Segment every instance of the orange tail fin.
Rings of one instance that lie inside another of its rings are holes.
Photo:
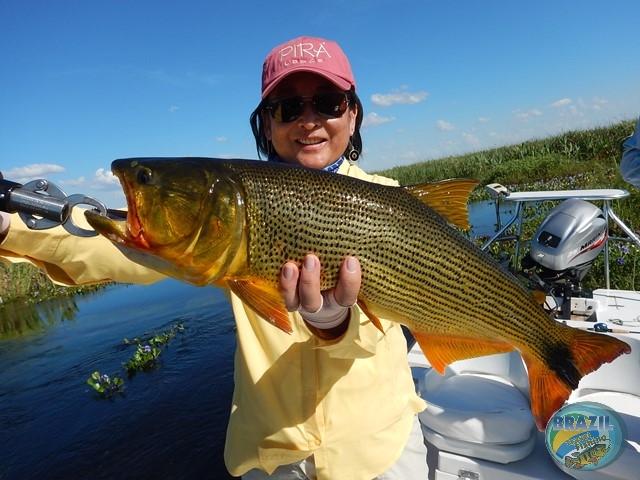
[[[563,405],[582,377],[599,368],[602,364],[611,362],[624,353],[630,353],[631,349],[628,344],[614,337],[604,334],[587,332],[558,324],[568,330],[562,332],[569,348],[559,347],[557,349],[549,348],[545,352],[545,361],[541,361],[528,352],[521,352],[527,366],[530,380],[531,392],[531,407],[536,424],[539,430],[543,431],[552,415]]]

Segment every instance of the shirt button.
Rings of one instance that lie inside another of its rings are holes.
[[[319,439],[315,439],[315,442],[314,442],[316,446],[320,446],[321,444],[321,440]]]

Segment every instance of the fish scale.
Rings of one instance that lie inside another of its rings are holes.
[[[264,319],[290,333],[291,322],[278,289],[281,269],[288,260],[301,264],[305,255],[315,253],[321,261],[321,288],[332,288],[337,282],[340,267],[346,255],[356,255],[362,267],[362,283],[357,302],[372,324],[381,328],[379,318],[407,325],[435,369],[442,373],[446,365],[456,360],[518,349],[527,365],[531,386],[531,406],[538,428],[543,430],[548,419],[564,402],[581,377],[630,350],[630,346],[614,337],[575,329],[552,320],[519,281],[444,220],[458,218],[456,208],[450,208],[448,195],[467,198],[469,181],[453,181],[409,187],[391,187],[320,171],[269,162],[197,158],[116,160],[111,167],[123,185],[129,210],[126,227],[116,220],[87,212],[87,220],[96,230],[123,248],[145,253],[134,258],[173,277],[198,285],[211,284],[229,288]]]

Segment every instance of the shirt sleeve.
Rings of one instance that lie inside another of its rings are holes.
[[[625,141],[623,145],[623,152],[620,165],[620,173],[624,180],[633,185],[640,188],[640,140],[639,136],[640,128],[640,117],[634,134]]]
[[[102,236],[88,237],[78,237],[70,234],[60,226],[44,230],[31,230],[22,221],[18,214],[12,214],[10,228],[0,246],[0,259],[9,263],[28,262],[43,270],[55,283],[65,285],[77,285],[107,282],[149,284],[166,278],[166,276],[142,266],[130,260],[108,240]],[[72,213],[75,223],[84,228],[89,227],[84,218],[83,209],[74,209]]]

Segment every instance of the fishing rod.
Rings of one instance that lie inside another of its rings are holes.
[[[44,179],[39,179],[23,184],[5,179],[0,171],[0,210],[9,213],[17,213],[28,228],[35,230],[49,229],[60,225],[67,231],[75,236],[89,237],[98,235],[94,230],[82,228],[75,223],[71,214],[73,208],[78,205],[90,205],[103,216],[115,211],[106,208],[104,204],[95,198],[81,194],[67,195],[56,185]]]
[[[594,323],[593,327],[574,327],[581,330],[585,330],[590,331],[601,333],[611,333],[632,334],[640,334],[640,331],[628,330],[627,329],[609,328],[607,324],[603,322]],[[566,320],[562,322],[566,324]]]
[[[617,333],[632,334],[630,333],[636,334],[640,334],[640,331],[626,330],[628,329],[609,328],[606,323],[595,323],[592,328],[587,328],[587,330],[591,330],[595,332],[602,332]]]

